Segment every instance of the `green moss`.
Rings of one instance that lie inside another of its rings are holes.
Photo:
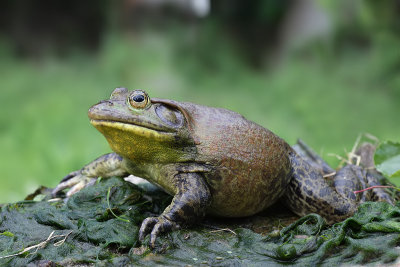
[[[320,215],[311,214],[300,219],[281,230],[279,234],[263,236],[245,228],[238,228],[231,231],[215,231],[199,226],[173,232],[157,239],[156,249],[152,251],[146,247],[148,240],[147,236],[144,246],[137,241],[138,230],[144,218],[158,213],[166,207],[171,198],[160,191],[147,191],[117,178],[109,178],[84,189],[71,197],[67,203],[60,202],[56,206],[47,201],[48,195],[44,201],[19,203],[19,209],[9,209],[10,204],[3,206],[0,215],[0,265],[22,266],[31,263],[37,264],[42,258],[63,265],[84,264],[109,265],[124,265],[131,264],[145,266],[164,265],[168,266],[197,265],[202,263],[208,265],[250,265],[255,266],[296,264],[306,266],[322,264],[328,266],[344,264],[388,263],[396,260],[399,254],[396,247],[400,239],[400,208],[381,202],[369,202],[362,204],[355,216],[328,228]],[[6,258],[1,258],[33,247],[48,239],[53,231],[56,238],[52,239],[44,246],[28,250],[21,255]],[[104,215],[110,206],[118,208],[117,215],[127,217],[129,221],[120,220],[111,213]],[[230,223],[226,222],[225,228],[231,228]],[[142,199],[142,194],[146,194],[146,201]]]

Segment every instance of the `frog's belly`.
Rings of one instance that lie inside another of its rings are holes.
[[[241,217],[253,215],[265,209],[277,201],[284,193],[290,180],[289,173],[280,173],[275,176],[264,176],[250,175],[243,179],[230,178],[233,176],[227,176],[217,183],[209,182],[212,194],[212,201],[211,205],[207,211],[207,213],[215,216],[230,217]]]

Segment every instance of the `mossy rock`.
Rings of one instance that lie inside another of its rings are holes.
[[[335,266],[339,264],[393,263],[399,255],[400,231],[400,209],[383,202],[369,202],[362,204],[355,215],[342,222],[329,227],[319,215],[311,214],[293,222],[293,216],[288,213],[279,213],[280,208],[270,210],[260,215],[238,220],[207,218],[203,224],[164,235],[158,238],[156,247],[153,251],[147,247],[148,238],[143,245],[137,239],[139,226],[144,218],[159,214],[171,202],[171,197],[160,191],[148,187],[142,188],[118,178],[104,179],[74,195],[65,204],[63,200],[49,201],[50,197],[46,196],[40,201],[31,200],[2,205],[0,216],[0,266],[52,265],[115,265],[119,266],[134,265],[148,266],[161,265],[171,266],[202,265],[225,266],[257,266],[294,264],[303,266],[318,265]]]

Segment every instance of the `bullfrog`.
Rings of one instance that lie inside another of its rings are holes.
[[[233,111],[190,103],[149,97],[145,91],[116,88],[112,93],[109,99],[101,101],[89,109],[88,114],[91,124],[103,134],[114,152],[102,156],[82,168],[67,175],[53,191],[54,195],[66,188],[70,188],[66,196],[74,194],[98,177],[125,176],[132,174],[143,178],[163,189],[173,197],[171,204],[157,217],[148,217],[142,222],[139,234],[140,242],[150,233],[150,245],[154,247],[156,238],[162,233],[168,232],[197,222],[207,214],[220,217],[241,217],[253,215],[267,208],[279,200],[297,215],[301,216],[311,213],[318,213],[331,223],[339,221],[353,214],[360,203],[369,200],[391,201],[390,197],[380,188],[358,194],[352,191],[379,184],[377,179],[361,167],[349,164],[336,172],[310,150],[292,147],[285,141],[269,130]]]

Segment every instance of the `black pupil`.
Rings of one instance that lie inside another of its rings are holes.
[[[143,102],[145,99],[146,98],[142,95],[136,95],[132,97],[133,101],[138,102]]]

